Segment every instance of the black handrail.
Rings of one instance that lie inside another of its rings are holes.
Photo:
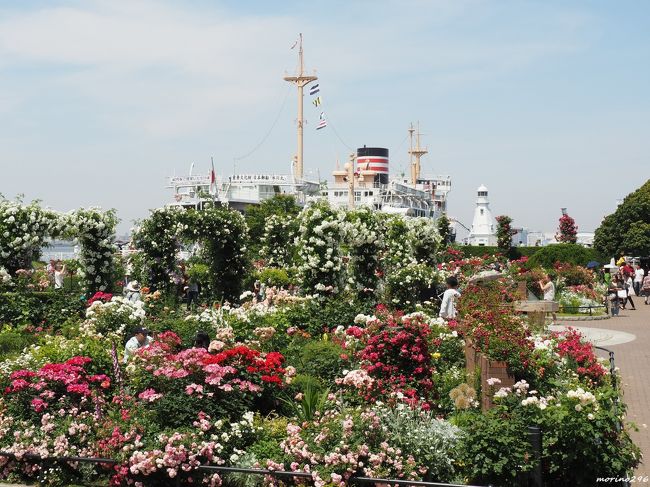
[[[251,475],[261,475],[282,478],[299,478],[309,480],[313,479],[312,474],[307,472],[299,472],[275,470],[235,467],[229,467],[214,465],[199,465],[196,470],[207,472],[236,473],[241,473]],[[15,453],[0,451],[0,457],[4,457],[11,458],[18,461],[34,460],[38,462],[71,462],[105,464],[115,465],[120,463],[116,460],[104,458],[68,456],[56,457],[43,457],[39,455],[30,453],[26,453],[19,458]],[[352,477],[348,479],[348,483],[353,484],[373,484],[378,483],[408,486],[429,487],[481,487],[464,484],[455,484],[397,479],[390,479],[363,477]],[[177,482],[179,486],[180,478],[177,476]]]

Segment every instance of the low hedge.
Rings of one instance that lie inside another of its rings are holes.
[[[85,296],[77,293],[71,293],[58,291],[30,292],[8,292],[0,293],[0,324],[8,324],[13,326],[32,325],[41,325],[58,329],[69,317],[77,315],[81,317],[86,306]]]
[[[590,261],[596,261],[602,264],[610,262],[596,250],[592,248],[588,248],[577,244],[554,244],[542,247],[511,247],[508,256],[509,259],[514,260],[524,257],[534,258],[532,263],[546,267],[551,267],[556,261],[565,262],[581,265],[585,265]],[[456,248],[462,252],[465,257],[482,257],[486,255],[493,255],[502,253],[497,246],[471,246],[456,246]]]

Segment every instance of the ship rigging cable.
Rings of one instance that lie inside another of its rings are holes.
[[[290,92],[291,86],[289,86],[284,97],[283,101],[277,114],[271,126],[264,136],[249,152],[241,156],[232,158],[236,162],[242,160],[250,156],[256,152],[266,141],[274,129],[278,122],[280,118],[286,104]]]
[[[332,130],[335,135],[342,144],[349,150],[354,152],[355,149],[354,149],[347,144],[345,143],[336,130],[335,126],[332,124],[331,119],[329,116],[328,119],[329,126]]]

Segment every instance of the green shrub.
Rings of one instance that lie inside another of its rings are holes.
[[[469,478],[470,482],[482,485],[518,486],[518,472],[532,469],[531,461],[526,460],[532,457],[532,449],[528,440],[527,423],[520,418],[499,414],[493,409],[484,414],[472,411],[456,416],[455,423],[464,430],[465,434],[462,441],[460,461],[465,465],[464,474]]]
[[[334,342],[321,340],[322,341],[310,341],[303,349],[300,358],[300,363],[298,369],[300,373],[310,375],[316,377],[325,382],[333,382],[335,378],[342,375],[342,371],[346,367],[347,361],[340,357],[345,351],[341,346]]]
[[[286,287],[292,283],[286,270],[278,268],[264,268],[259,272],[258,276],[258,280],[268,286]]]
[[[9,324],[13,326],[28,325],[51,327],[56,331],[64,322],[68,321],[71,317],[81,319],[86,306],[85,297],[75,293],[63,292],[58,291],[30,292],[12,292],[0,293],[0,324]]]
[[[550,270],[556,262],[573,264],[583,266],[587,264],[590,260],[596,260],[597,253],[578,244],[556,244],[543,247],[528,259],[527,264],[529,268],[540,266]]]
[[[209,281],[209,277],[210,271],[209,267],[205,264],[199,263],[193,263],[187,270],[188,277],[192,280],[196,282],[204,284]]]
[[[360,300],[355,297],[344,294],[322,300],[313,300],[301,305],[293,306],[285,310],[283,314],[287,321],[288,326],[295,326],[307,332],[313,336],[319,336],[340,326],[348,326],[352,325],[357,314],[373,314],[376,303],[369,300]]]
[[[259,460],[263,460],[269,458],[283,458],[284,453],[279,444],[287,438],[286,430],[288,422],[288,418],[274,416],[264,417],[257,414],[253,422],[256,428],[257,434],[255,443],[246,450],[252,454]]]
[[[172,316],[164,317],[156,321],[148,322],[147,327],[152,331],[158,332],[171,331],[178,335],[182,341],[182,347],[187,348],[193,346],[196,334],[200,330],[205,331],[211,334],[211,326],[207,323],[202,323],[197,320],[187,320],[180,316]],[[212,338],[214,338],[214,333],[212,332]]]
[[[0,357],[5,357],[22,351],[27,346],[34,342],[33,336],[25,333],[21,333],[13,329],[9,328],[0,332]]]

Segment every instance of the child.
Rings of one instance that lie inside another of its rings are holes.
[[[447,290],[444,292],[439,314],[440,317],[447,320],[451,319],[455,319],[457,313],[455,305],[455,301],[460,295],[457,289],[458,285],[458,281],[456,277],[452,276],[446,279]]]

